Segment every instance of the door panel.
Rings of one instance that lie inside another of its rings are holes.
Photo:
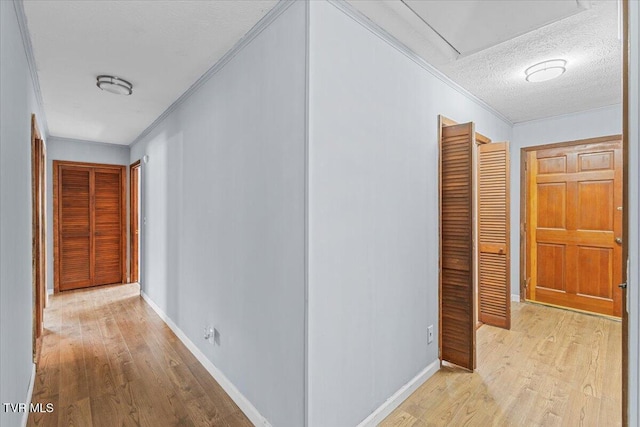
[[[121,202],[121,179],[119,170],[102,170],[96,169],[94,173],[95,179],[95,225],[94,234],[95,256],[95,272],[94,285],[122,283],[122,268],[121,264],[122,254],[121,228],[123,220],[121,216],[122,207]]]
[[[60,249],[59,253],[60,281],[60,290],[66,290],[91,285],[92,281],[91,262],[91,216],[90,183],[91,171],[87,168],[78,168],[60,167],[60,179],[61,193],[59,226],[60,230]]]
[[[124,194],[123,189],[124,167],[119,166],[99,167],[95,165],[55,161],[54,168],[57,180],[54,184],[54,226],[56,230],[54,242],[57,289],[62,291],[84,287],[122,282],[124,274],[124,236],[124,221],[123,214]]]
[[[478,247],[479,255],[478,260],[479,318],[480,322],[508,329],[510,328],[510,293],[509,206],[509,157],[508,144],[504,142],[486,144],[478,146],[478,235],[479,243]]]
[[[473,165],[474,127],[472,122],[466,124],[442,127],[440,154],[440,270],[441,359],[471,370],[475,368],[475,306],[474,295],[472,223],[473,219]]]
[[[622,235],[622,162],[621,141],[617,138],[598,142],[542,149],[528,153],[527,174],[529,194],[527,201],[527,226],[529,230],[528,243],[527,270],[530,277],[527,298],[531,300],[621,317],[621,292],[617,286],[622,277],[621,245],[615,239]]]
[[[560,291],[565,291],[565,278],[566,274],[565,270],[566,262],[565,253],[566,247],[564,245],[539,243],[537,246],[537,258],[538,262],[537,279],[537,284],[538,288],[543,288],[552,289]]]

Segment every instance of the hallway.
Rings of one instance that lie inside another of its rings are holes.
[[[220,386],[166,325],[139,295],[139,285],[126,284],[66,292],[50,297],[50,305],[45,311],[45,327],[33,394],[33,403],[54,403],[54,412],[30,413],[28,426],[55,426],[59,425],[90,426],[251,426],[250,422]]]
[[[451,367],[445,367],[439,371],[397,408],[381,425],[385,427],[398,426],[556,426],[573,425],[596,426],[621,426],[621,323],[604,318],[535,304],[512,302],[512,327],[511,331],[484,325],[477,330],[477,369],[473,374]]]

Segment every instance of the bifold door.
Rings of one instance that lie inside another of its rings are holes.
[[[60,291],[105,284],[121,283],[125,275],[124,255],[125,251],[124,226],[124,167],[107,165],[94,165],[90,166],[65,162],[54,162],[55,193],[54,202],[55,217],[54,226],[57,237],[54,246],[56,272],[55,276],[56,288]]]
[[[509,241],[510,237],[509,228],[509,159],[508,142],[498,142],[478,146],[478,279],[479,319],[481,323],[508,329],[510,328],[510,258]]]
[[[453,363],[466,369],[473,370],[475,366],[475,310],[473,262],[473,190],[474,186],[473,171],[473,148],[475,144],[475,133],[473,123],[441,127],[440,156],[440,283],[440,335],[441,360]]]

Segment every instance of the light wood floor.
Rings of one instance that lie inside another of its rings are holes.
[[[45,328],[33,395],[33,403],[53,403],[55,410],[51,413],[31,413],[28,426],[153,426],[252,426],[249,421],[224,391],[166,325],[140,297],[138,284],[101,287],[63,293],[52,297],[50,306],[45,310]]]
[[[383,426],[621,426],[621,323],[604,318],[527,303],[512,303],[512,330],[508,331],[484,325],[477,330],[477,356],[478,368],[474,374],[446,366],[434,375],[382,422]]]

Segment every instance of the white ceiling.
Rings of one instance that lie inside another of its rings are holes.
[[[276,4],[277,0],[248,1],[78,1],[24,0],[50,135],[55,136],[128,145],[227,52]],[[352,5],[454,81],[481,99],[515,123],[620,103],[621,55],[616,1],[556,0],[496,0],[435,1],[403,0],[349,0]],[[529,83],[524,80],[524,70],[538,61],[562,57],[568,61],[566,73],[558,79],[543,83]],[[96,88],[95,77],[101,74],[112,74],[128,80],[134,84],[134,94],[128,97],[111,95]]]
[[[349,0],[351,4],[372,20],[454,81],[481,99],[515,123],[621,103],[621,43],[618,37],[618,11],[616,1],[585,1],[561,0],[512,1],[496,0],[443,1],[387,0]],[[545,59],[567,59],[567,72],[557,79],[540,83],[526,83],[524,69]],[[460,21],[454,24],[442,23],[451,20],[457,15]],[[531,7],[537,4],[542,11],[532,12]],[[504,41],[505,37],[513,34],[522,34]],[[459,6],[465,4],[470,14]],[[443,40],[446,33],[451,40]],[[495,16],[489,16],[488,11],[493,11]],[[550,19],[556,22],[545,25]]]
[[[505,1],[447,0],[403,0],[402,2],[434,30],[450,43],[451,47],[455,49],[460,55],[468,55],[490,47],[584,10],[576,1],[556,1],[522,0],[509,2]]]
[[[227,52],[276,4],[277,0],[249,1],[40,1],[25,0],[24,5],[36,63],[49,130],[53,136],[128,145]],[[96,86],[96,75],[109,74],[129,80],[134,86],[132,96],[118,96],[99,90]]]

